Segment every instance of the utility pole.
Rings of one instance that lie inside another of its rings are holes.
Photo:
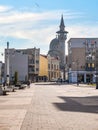
[[[9,77],[9,42],[7,42],[7,69],[6,82],[9,87],[9,80],[10,82]]]

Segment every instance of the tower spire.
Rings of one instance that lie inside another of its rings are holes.
[[[65,27],[64,22],[63,15],[62,13],[60,24],[59,28],[60,27],[59,31],[58,31],[55,33],[61,34],[62,33],[67,34],[69,32],[65,31]]]
[[[61,17],[60,28],[64,27],[62,28],[65,28],[63,16],[63,13]]]

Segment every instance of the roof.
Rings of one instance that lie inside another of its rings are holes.
[[[46,58],[47,58],[47,55],[41,54],[39,55],[42,56]]]
[[[97,44],[96,45],[98,46],[98,38],[70,38],[68,41],[69,46],[71,42],[71,47],[84,47],[84,43],[86,43],[90,44],[96,42]]]

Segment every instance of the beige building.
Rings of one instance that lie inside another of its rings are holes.
[[[47,58],[48,58],[48,80],[51,81],[55,81],[59,78],[61,77],[60,68],[60,60],[57,58],[53,57],[52,58],[49,54]]]
[[[96,47],[98,47],[98,38],[71,38],[68,42],[68,62],[67,64],[68,68],[68,72],[69,82],[95,82],[95,57]]]

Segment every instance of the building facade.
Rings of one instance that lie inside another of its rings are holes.
[[[6,48],[5,51],[5,78],[6,80],[7,72],[7,67],[9,67],[9,77],[10,81],[13,81],[14,80],[14,76],[17,71],[17,79],[20,81],[25,81],[26,77],[28,77],[28,55],[26,54],[24,54],[20,51],[13,49],[9,49],[9,66],[6,65],[8,65],[7,62],[7,58],[8,56]]]
[[[39,81],[47,81],[48,79],[48,62],[47,55],[44,55],[40,54],[39,68]]]
[[[68,68],[68,72],[69,82],[85,82],[83,83],[95,82],[95,73],[96,75],[95,68],[96,70],[95,63],[95,59],[96,49],[98,46],[98,38],[71,38],[68,42],[68,62],[67,64]]]
[[[65,58],[66,60],[65,53],[65,42],[67,38],[67,33],[69,32],[65,31],[65,28],[63,16],[62,14],[60,25],[59,27],[60,27],[59,31],[55,32],[57,33],[56,39],[55,37],[50,43],[48,54],[53,57],[58,58],[60,61],[60,69],[63,71],[65,68],[65,63],[66,65]]]
[[[39,59],[40,49],[32,48],[30,49],[9,49],[9,50],[8,52],[6,48],[5,51],[5,78],[6,80],[7,72],[7,60],[8,54],[9,56],[9,76],[11,82],[14,78],[15,71],[16,72],[18,72],[18,79],[19,81],[23,81],[27,80],[36,81],[38,77],[39,71]],[[8,53],[9,51],[9,54]]]
[[[39,63],[40,55],[40,51],[39,47],[38,50],[35,46],[34,48],[25,49],[21,49],[20,51],[28,55],[28,79],[34,82],[37,81],[38,81],[39,69]]]
[[[60,64],[60,60],[58,58],[52,57],[49,55],[47,56],[48,60],[48,81],[55,81],[59,78],[61,78]]]

